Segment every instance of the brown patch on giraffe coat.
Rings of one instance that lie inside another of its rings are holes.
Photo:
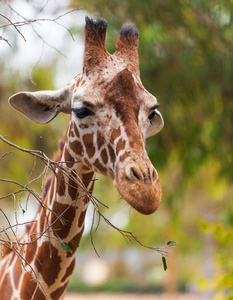
[[[76,137],[79,138],[80,138],[79,130],[78,129],[75,123],[72,123],[75,125],[73,125]]]
[[[51,204],[53,194],[54,190],[54,184],[55,176],[51,175],[46,179],[46,180],[43,191],[42,196],[44,201],[45,200],[48,194],[50,188],[51,189],[50,194],[50,201],[48,201],[48,204]],[[59,148],[57,152],[54,155],[54,161],[56,161],[56,162],[61,160],[62,154],[65,144],[64,140],[66,139],[64,137],[63,141],[61,138],[58,143]],[[55,171],[55,168],[52,169]]]
[[[71,240],[71,241],[76,242],[79,246],[81,238],[84,230],[84,226],[83,226],[78,234],[75,235]],[[77,246],[70,242],[68,244],[71,250],[72,250],[72,254],[71,252],[66,252],[66,256],[67,258],[72,257],[75,252],[76,252],[77,248]]]
[[[74,164],[75,159],[74,161],[74,159],[70,154],[68,150],[69,149],[65,149],[65,154],[64,152],[66,164],[68,168],[72,168]]]
[[[70,146],[71,150],[76,154],[80,155],[81,157],[83,154],[83,147],[81,142],[77,140],[76,140],[72,142],[71,141]]]
[[[63,282],[65,282],[69,276],[70,277],[72,275],[75,265],[75,259],[73,259],[70,264],[68,268],[67,268],[65,273],[62,279],[60,280]]]
[[[54,234],[62,239],[65,239],[68,235],[72,225],[72,223],[75,217],[76,209],[76,208],[67,204],[63,204],[58,202],[55,202],[52,209],[54,212],[51,217],[51,223],[54,223],[52,227]]]
[[[41,290],[38,283],[37,283],[29,273],[25,273],[23,281],[21,287],[20,299],[32,299],[32,295],[33,296],[33,300],[45,300],[46,298],[44,294]],[[48,258],[48,255],[47,256]]]
[[[54,155],[54,159],[56,162],[61,160],[62,153],[65,145],[65,135],[63,139],[59,139],[58,144],[59,148],[58,150]]]
[[[115,162],[115,157],[116,159],[115,154],[113,147],[110,145],[108,145],[108,148],[111,161],[114,166]]]
[[[78,87],[81,81],[81,80],[80,76],[79,79],[78,77],[75,83],[76,87]]]
[[[25,258],[28,264],[30,264],[33,260],[35,258],[35,254],[37,249],[37,235],[30,235],[30,233],[34,233],[37,232],[37,223],[34,223],[32,226],[29,234],[30,236],[31,243],[27,245],[26,255]]]
[[[53,177],[53,176],[50,175],[46,180],[44,186],[42,196],[42,197],[44,201],[48,193],[49,189],[50,188]]]
[[[21,262],[19,258],[17,258],[17,259],[14,266],[13,271],[13,275],[15,287],[17,290],[19,286],[20,277],[22,274],[22,266]]]
[[[12,249],[13,250],[11,246],[11,242],[5,242],[2,244],[2,249],[0,248],[1,253],[0,254],[0,260],[2,255],[3,258],[4,257],[10,253],[11,253]],[[10,238],[11,241],[14,240]]]
[[[70,131],[69,134],[70,137],[73,138],[75,137],[75,135],[73,131]]]
[[[93,141],[94,133],[90,133],[92,134],[86,134],[83,136],[83,140],[86,150],[88,157],[91,158],[94,156],[95,152],[95,147]]]
[[[81,240],[84,229],[84,225],[80,230],[71,240],[71,241],[75,241],[79,246],[80,244],[80,240]],[[77,248],[74,244],[70,243],[69,244],[69,245],[73,252],[74,252],[78,249]],[[70,251],[69,254],[71,254]]]
[[[10,277],[9,273],[7,273],[4,278],[2,282],[2,284],[0,290],[0,299],[10,299],[13,293],[13,289],[12,289]]]
[[[56,175],[57,181],[57,192],[60,197],[64,196],[65,194],[65,189],[66,187],[65,180],[63,172],[59,169],[57,173],[57,177]]]
[[[98,151],[105,143],[105,139],[103,134],[99,131],[97,133],[97,141]]]
[[[67,287],[68,283],[66,283],[61,287],[60,287],[52,293],[51,294],[51,298],[49,299],[53,300],[57,300],[60,299],[60,298],[63,294],[65,291]]]
[[[104,164],[107,164],[108,161],[108,157],[106,149],[104,148],[101,152],[100,156],[101,154],[101,158]]]
[[[38,271],[47,285],[50,286],[55,283],[56,280],[61,269],[61,262],[62,262],[61,258],[58,253],[58,250],[49,242],[44,242],[38,251],[36,260],[35,261],[35,265]]]
[[[127,158],[129,157],[128,153],[125,151],[120,157],[119,159],[121,163],[122,162]]]
[[[45,211],[43,210],[41,210],[40,221],[39,219],[40,225],[40,232],[42,233],[44,231],[45,225]]]
[[[82,180],[85,186],[87,187],[87,185],[88,185],[90,181],[92,181],[94,176],[94,172],[92,170],[91,172],[82,174]]]
[[[75,171],[72,170],[71,172],[71,176],[69,178],[68,192],[72,200],[78,199],[77,198],[79,193],[78,192],[78,183],[76,182],[77,176],[75,172]]]
[[[85,85],[86,81],[84,80],[83,79],[80,86],[83,87]]]
[[[120,138],[118,142],[116,147],[116,151],[117,155],[118,155],[120,151],[125,149],[126,141],[121,138]]]
[[[107,174],[107,170],[100,162],[98,158],[97,158],[93,164],[97,169],[100,173],[104,175]]]
[[[118,129],[113,129],[113,130],[110,137],[110,142],[113,143],[114,143],[115,139],[121,135],[121,130],[119,126]]]
[[[78,227],[81,227],[84,223],[85,218],[86,214],[86,210],[82,212],[81,212],[78,222]]]

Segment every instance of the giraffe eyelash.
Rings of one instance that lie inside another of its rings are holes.
[[[162,106],[159,104],[158,104],[152,108],[153,110],[148,117],[148,118],[150,122],[150,124],[152,124],[152,120],[156,114],[158,116],[160,115],[156,112],[156,108],[157,109]]]
[[[151,108],[151,110],[155,110],[161,107],[162,105],[158,103],[156,105]]]
[[[81,119],[86,117],[89,116],[94,115],[94,112],[89,109],[85,107],[82,107],[78,108],[71,108],[71,111],[73,111],[77,117]]]
[[[148,117],[149,120],[152,125],[152,120],[154,117],[156,113],[154,110]]]

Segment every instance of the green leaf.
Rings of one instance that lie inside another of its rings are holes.
[[[23,215],[25,214],[26,210],[22,209]]]
[[[77,247],[79,247],[79,244],[77,242],[73,241],[69,242],[71,243]]]
[[[171,241],[167,242],[168,247],[169,246],[173,246],[178,244],[174,241]]]
[[[164,269],[165,272],[167,270],[167,266],[166,259],[164,256],[162,256],[162,260]]]
[[[66,251],[67,252],[73,253],[73,252],[69,245],[67,244],[69,243],[63,242],[61,244],[62,249]]]

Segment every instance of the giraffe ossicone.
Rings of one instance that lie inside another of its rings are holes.
[[[159,206],[162,195],[158,174],[149,159],[145,149],[145,139],[159,132],[163,126],[163,119],[158,109],[159,105],[156,98],[147,91],[143,86],[140,79],[138,53],[138,31],[130,26],[122,29],[116,43],[116,52],[112,55],[108,53],[105,47],[107,24],[105,20],[92,20],[86,17],[83,71],[74,78],[68,85],[57,91],[21,92],[14,95],[9,99],[10,105],[33,121],[42,124],[48,123],[61,112],[71,114],[65,140],[60,150],[59,160],[63,162],[69,170],[70,176],[66,176],[58,169],[51,180],[44,200],[45,206],[39,210],[36,220],[27,231],[20,241],[22,246],[13,245],[23,258],[21,261],[14,251],[9,251],[0,262],[0,299],[63,299],[71,275],[74,267],[76,249],[83,234],[85,214],[89,202],[88,195],[80,189],[75,179],[80,178],[88,191],[92,192],[96,172],[110,177],[120,194],[134,209],[144,214],[150,214],[156,211]],[[61,241],[68,242],[74,253],[66,253],[61,246]],[[45,231],[50,225],[52,232],[48,235],[42,235],[41,239],[36,240],[36,233]]]

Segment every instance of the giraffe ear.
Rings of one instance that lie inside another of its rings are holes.
[[[84,52],[83,73],[88,76],[89,73],[94,71],[97,66],[101,67],[102,62],[110,55],[107,51],[105,47],[105,43],[106,33],[108,23],[103,19],[93,20],[88,17],[86,17],[85,22],[86,20],[85,31],[85,43]]]
[[[121,31],[116,43],[116,52],[113,54],[123,59],[127,64],[127,68],[134,73],[139,73],[139,67],[138,50],[137,52],[139,41],[139,36],[138,31],[137,29],[132,27],[133,26],[128,26],[124,28]]]
[[[71,93],[69,88],[65,88],[55,91],[50,91],[28,92],[20,92],[14,95],[9,98],[9,103],[12,107],[20,112],[33,121],[40,124],[45,124],[49,122],[54,118],[61,112],[66,113],[70,113],[71,109]]]

